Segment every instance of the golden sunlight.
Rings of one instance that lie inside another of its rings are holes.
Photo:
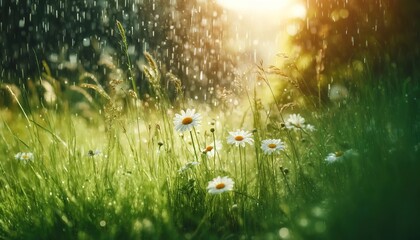
[[[293,49],[290,43],[290,37],[294,36],[300,32],[305,26],[305,21],[307,14],[307,8],[304,0],[216,0],[219,5],[225,9],[224,13],[229,22],[229,27],[224,31],[230,31],[229,38],[225,39],[225,46],[242,57],[240,62],[236,67],[239,72],[248,72],[250,65],[262,62],[266,65],[277,65],[285,59],[279,59],[278,53],[281,53],[292,58],[295,57],[296,49]],[[277,88],[280,84],[284,84],[280,81],[270,82],[271,87]],[[261,95],[271,94],[268,92],[260,92]]]
[[[227,46],[235,50],[239,53],[252,53],[254,57],[253,61],[256,63],[262,60],[267,63],[272,62],[278,52],[288,53],[289,48],[287,45],[288,38],[299,33],[303,27],[301,21],[294,21],[297,19],[303,20],[306,18],[307,10],[303,0],[217,0],[217,3],[227,11],[224,12],[227,19],[229,19],[232,33],[233,38],[227,39],[228,43]]]
[[[217,0],[220,5],[228,9],[229,9],[237,11],[250,11],[248,10],[257,11],[271,11],[276,10],[274,11],[282,10],[286,8],[295,2],[294,0]]]

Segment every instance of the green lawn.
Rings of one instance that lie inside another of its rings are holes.
[[[91,103],[88,114],[73,111],[72,101],[66,99],[67,95],[57,93],[58,105],[44,106],[33,100],[36,96],[23,91],[14,110],[1,109],[0,155],[0,239],[414,239],[419,237],[420,195],[420,133],[418,96],[420,92],[417,82],[412,80],[403,81],[390,74],[385,76],[364,76],[346,98],[337,103],[326,101],[320,106],[311,106],[309,97],[302,96],[305,100],[286,105],[273,96],[259,94],[260,90],[270,92],[270,86],[264,84],[255,91],[244,89],[236,105],[227,100],[215,106],[184,98],[170,102],[167,91],[160,87],[150,61],[151,81],[156,98],[147,102],[130,93],[121,101],[95,84],[84,86],[92,96],[95,91],[97,96]],[[180,110],[195,109],[184,114]]]

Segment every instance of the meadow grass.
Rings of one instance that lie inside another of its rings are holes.
[[[144,70],[151,84],[154,98],[146,104],[133,92],[127,91],[122,101],[116,94],[105,90],[95,79],[93,84],[82,83],[82,87],[90,89],[86,94],[98,93],[97,99],[91,104],[99,109],[88,119],[70,111],[71,102],[57,92],[60,107],[42,105],[30,91],[23,91],[22,97],[14,97],[19,106],[11,113],[6,110],[2,112],[0,139],[0,238],[7,239],[386,239],[409,239],[416,235],[420,190],[418,153],[420,146],[419,123],[418,84],[415,80],[400,81],[394,74],[385,74],[376,81],[369,73],[359,77],[351,95],[337,103],[326,103],[315,107],[306,95],[305,103],[285,104],[280,101],[269,84],[243,90],[242,95],[237,104],[210,105],[182,97],[174,101],[169,99],[165,83],[152,57],[146,53],[148,64]],[[195,109],[201,121],[186,131],[176,131],[174,117],[185,109]],[[208,182],[219,176],[232,178],[234,184],[233,189],[219,194],[208,193]],[[228,144],[229,133],[240,129],[251,133],[252,144],[237,146]],[[286,147],[269,155],[261,147],[266,139],[280,139]],[[33,161],[24,161],[15,155],[20,152],[33,152]],[[289,120],[292,114],[298,114],[306,120],[300,123]],[[165,80],[179,87],[179,80],[171,76]],[[260,88],[268,89],[273,95],[260,95]],[[211,144],[214,155],[209,154]],[[118,81],[113,87],[120,87]]]

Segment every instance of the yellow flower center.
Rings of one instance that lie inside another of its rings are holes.
[[[185,125],[191,124],[193,121],[192,117],[186,117],[182,120],[182,124]]]
[[[225,188],[225,184],[224,183],[220,183],[215,186],[216,188],[217,189],[221,189]]]
[[[241,141],[245,138],[242,136],[236,136],[234,139],[237,141]]]
[[[213,150],[213,146],[207,146],[205,150],[207,152],[209,152]]]
[[[336,157],[339,157],[343,155],[344,153],[342,151],[338,151],[336,152],[335,153]]]
[[[277,145],[273,143],[269,143],[271,144],[268,144],[268,147],[272,149],[275,148],[276,148]]]
[[[24,153],[21,157],[21,158],[26,160],[29,159],[29,155],[25,154]]]

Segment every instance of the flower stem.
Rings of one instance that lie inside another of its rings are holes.
[[[242,153],[240,145],[238,148],[240,161],[240,171],[242,183],[243,182],[246,182],[244,178],[244,163],[242,157]],[[245,185],[247,183],[243,184]]]
[[[213,140],[213,146],[214,150],[213,148],[214,154],[213,159],[214,169],[213,169],[215,172],[216,168],[216,157],[218,148],[217,150],[216,147],[217,149],[216,145],[216,141],[214,131],[212,132]]]
[[[287,177],[285,173],[282,168],[281,166],[280,169],[280,170],[282,174],[283,178],[288,189],[290,194],[293,194],[292,190],[287,180]]]
[[[197,162],[199,161],[199,159],[197,153],[196,146],[195,145],[193,135],[191,130],[190,133],[192,143],[194,150],[195,157]]]

